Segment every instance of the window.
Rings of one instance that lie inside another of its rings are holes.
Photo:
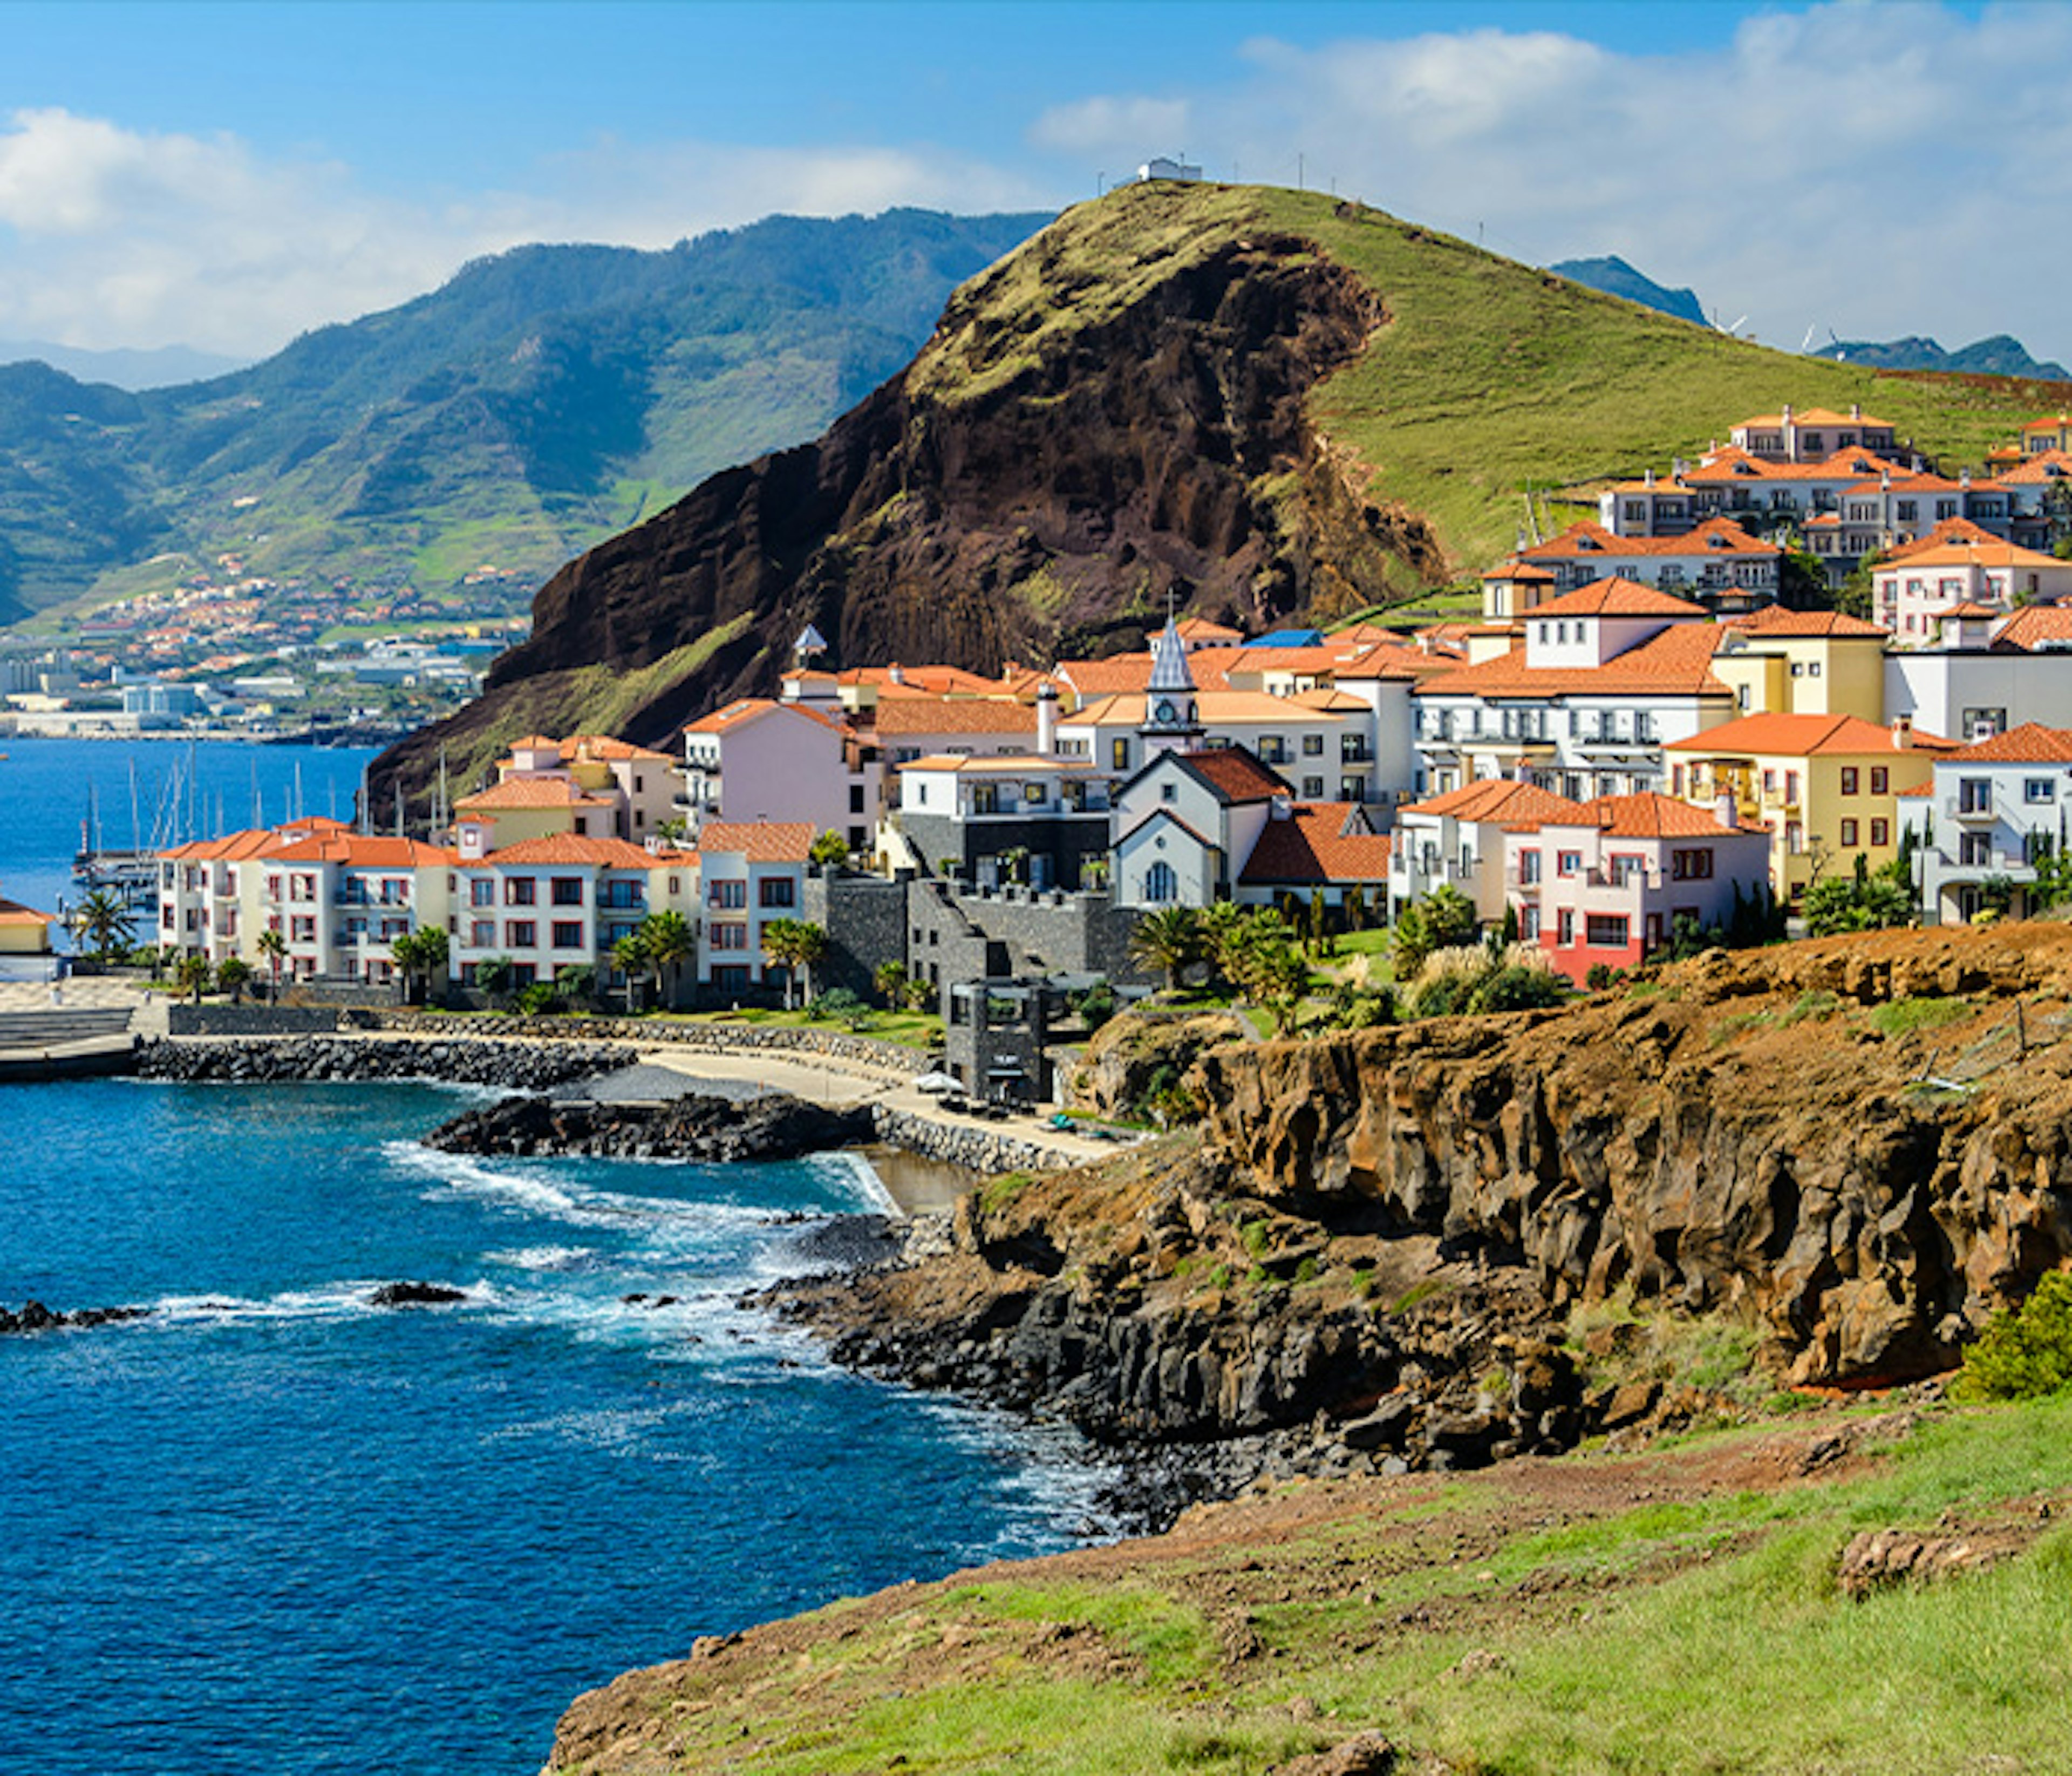
[[[1574,941],[1574,913],[1572,909],[1561,908],[1558,915],[1557,935],[1558,944],[1562,947],[1571,946]]]
[[[470,905],[477,907],[492,906],[495,902],[495,882],[493,878],[479,878],[471,879],[470,884]]]
[[[2024,798],[2025,804],[2049,804],[2054,798],[2054,783],[2048,777],[2025,779],[2024,785]]]
[[[1889,792],[1889,767],[1875,767],[1869,770],[1869,789],[1873,795],[1885,795]]]
[[[504,904],[508,906],[531,906],[536,903],[536,883],[535,878],[526,877],[512,877],[505,879]]]
[[[712,882],[708,887],[708,904],[713,907],[726,910],[743,910],[747,905],[746,881],[736,878],[724,878]]]
[[[1990,834],[1967,832],[1960,835],[1959,861],[1963,866],[1976,868],[1990,866],[1992,861]]]
[[[1646,860],[1642,857],[1629,854],[1614,854],[1610,860],[1610,877],[1613,886],[1625,887],[1630,882],[1644,876]]]
[[[492,948],[495,940],[495,924],[494,919],[478,919],[471,923],[469,942],[471,947],[478,948]]]
[[[711,948],[717,952],[745,952],[748,947],[748,928],[745,923],[721,923],[710,926]]]
[[[578,906],[583,904],[583,882],[580,878],[555,878],[551,880],[551,902],[557,906]]]
[[[713,972],[713,985],[722,992],[738,992],[748,985],[750,969],[743,964],[730,964],[716,967]]]
[[[1176,874],[1170,865],[1162,861],[1157,861],[1147,870],[1145,879],[1145,897],[1149,902],[1162,905],[1175,902],[1178,897],[1178,885]]]
[[[1027,781],[1023,785],[1023,804],[1028,807],[1040,807],[1046,800],[1044,783],[1038,781]]]
[[[1762,788],[1765,796],[1772,796],[1776,792],[1778,786],[1778,774],[1774,770],[1766,768],[1762,774]]]
[[[1992,783],[1990,779],[1961,779],[1959,783],[1959,812],[1963,813],[1990,813],[1992,807]]]
[[[1529,886],[1537,885],[1541,880],[1542,853],[1536,849],[1522,852],[1519,860],[1519,879],[1522,885]]]
[[[850,785],[849,791],[849,812],[852,814],[861,814],[865,812],[864,786],[858,784]]]
[[[505,922],[506,946],[513,948],[529,948],[534,947],[536,940],[536,925],[532,920],[512,920]]]
[[[1590,948],[1623,948],[1628,944],[1629,919],[1624,915],[1589,915],[1586,920],[1585,942]]]
[[[1557,875],[1562,877],[1572,877],[1580,872],[1581,866],[1581,853],[1578,851],[1561,851],[1557,853]]]
[[[1710,880],[1713,874],[1713,851],[1708,848],[1673,850],[1671,854],[1671,877],[1673,881]]]
[[[1302,737],[1301,751],[1305,757],[1321,756],[1324,750],[1324,738],[1320,734],[1306,734]]]
[[[1178,800],[1178,787],[1176,783],[1168,782],[1161,785],[1161,801],[1166,804],[1176,804]]]
[[[290,876],[290,899],[295,902],[310,902],[315,899],[315,878],[311,875],[300,873]]]
[[[278,874],[269,874],[265,878],[265,894],[267,899],[277,901],[281,898],[281,877]]]
[[[1116,738],[1111,741],[1111,763],[1112,769],[1119,771],[1128,771],[1129,765],[1129,741],[1125,738]]]
[[[763,879],[759,884],[758,904],[764,908],[791,908],[796,904],[796,884],[790,877],[771,877]]]
[[[1855,819],[1845,818],[1840,822],[1839,843],[1844,849],[1855,849],[1858,844],[1859,822]]]
[[[1884,848],[1890,844],[1890,820],[1881,818],[1873,818],[1869,823],[1870,845],[1874,848]]]
[[[1799,773],[1794,771],[1786,771],[1784,779],[1784,794],[1786,804],[1794,806],[1799,800]]]
[[[1302,778],[1302,796],[1309,800],[1321,800],[1324,793],[1324,778],[1318,775],[1311,775]]]
[[[556,920],[552,926],[553,948],[557,950],[578,950],[583,948],[583,927],[581,920],[566,921]]]
[[[314,941],[315,935],[314,917],[302,915],[293,917],[290,921],[290,937],[292,941],[298,943],[310,943]]]
[[[1859,768],[1853,767],[1841,767],[1840,774],[1840,791],[1845,796],[1856,796],[1859,791]]]

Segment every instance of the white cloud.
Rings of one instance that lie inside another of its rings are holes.
[[[1810,323],[1860,338],[1932,332],[1952,347],[1992,331],[2013,331],[2037,354],[2072,360],[2072,327],[2060,298],[2072,260],[2060,218],[2072,171],[2072,113],[2062,104],[2062,70],[2072,63],[2072,8],[2001,5],[1971,17],[1934,5],[1840,3],[1750,17],[1724,48],[1674,56],[1649,51],[1647,9],[1632,10],[1633,43],[1606,47],[1555,32],[1483,30],[1301,47],[1270,39],[1252,43],[1227,88],[1188,95],[1188,149],[1216,172],[1239,165],[1245,176],[1293,183],[1300,156],[1309,183],[1350,194],[1536,262],[1614,251],[1664,283],[1692,285],[1729,319],[1746,311],[1764,338],[1795,348]],[[1075,147],[1070,120],[1128,119],[1135,100],[1123,93],[1044,113],[1031,140],[1089,161],[1106,140]]]
[[[335,162],[269,161],[235,138],[143,134],[60,109],[18,111],[0,131],[0,336],[41,338],[80,347],[178,343],[248,357],[269,353],[299,331],[394,304],[434,287],[470,258],[532,240],[598,240],[652,247],[779,211],[823,216],[911,204],[971,211],[1042,205],[1029,182],[937,150],[877,147],[799,150],[685,143],[635,145],[610,139],[541,163],[536,189],[401,200],[368,192]]]
[[[1155,153],[1181,151],[1190,132],[1192,109],[1185,99],[1092,97],[1049,109],[1039,115],[1029,131],[1030,140],[1038,147],[1069,153],[1113,155],[1119,152],[1132,160]]]

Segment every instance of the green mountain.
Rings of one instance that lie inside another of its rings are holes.
[[[1621,257],[1607,256],[1560,261],[1548,268],[1557,274],[1606,294],[1613,294],[1700,326],[1708,324],[1702,306],[1695,291],[1688,287],[1672,289],[1656,283]]]
[[[2035,360],[2019,341],[2004,333],[1983,339],[1954,352],[1944,350],[1934,339],[1914,335],[1887,342],[1836,341],[1818,349],[1814,355],[1827,359],[1889,368],[1922,370],[1959,374],[1981,374],[2063,382],[2072,380],[2072,373],[2055,361]]]
[[[651,743],[729,697],[771,688],[801,627],[814,623],[844,665],[931,659],[980,668],[1138,643],[1173,597],[1183,609],[1264,628],[1396,602],[1478,572],[1511,545],[1537,492],[1663,465],[1777,404],[1866,405],[1925,450],[1974,463],[2049,400],[2032,384],[1934,379],[1787,355],[1659,314],[1353,203],[1263,187],[1133,185],[1075,208],[954,294],[920,355],[816,442],[720,473],[668,509],[571,562],[540,591],[532,639],[497,663],[483,699],[391,754],[377,773],[421,785],[444,746],[463,776],[520,733],[599,726]]]
[[[811,435],[904,363],[927,334],[949,289],[1027,237],[1047,219],[1031,215],[964,218],[896,210],[875,218],[774,219],[652,252],[596,246],[532,246],[470,265],[441,290],[398,308],[307,335],[266,361],[210,381],[131,395],[29,364],[0,367],[0,623],[122,584],[154,553],[173,575],[231,553],[253,574],[446,592],[484,565],[499,569],[516,598],[574,553],[655,512],[717,468]]]

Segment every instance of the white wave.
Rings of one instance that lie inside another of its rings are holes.
[[[485,1252],[483,1261],[510,1268],[532,1272],[569,1272],[582,1268],[598,1256],[594,1248],[545,1245]]]
[[[868,1159],[862,1155],[849,1150],[809,1155],[804,1162],[819,1176],[833,1185],[844,1212],[898,1214],[898,1204]]]
[[[362,1279],[334,1282],[260,1297],[220,1293],[169,1295],[150,1303],[153,1320],[167,1325],[205,1323],[226,1325],[285,1321],[335,1321],[399,1310],[376,1305],[373,1296],[384,1285],[381,1280]],[[495,1288],[484,1281],[451,1286],[461,1289],[464,1300],[450,1305],[454,1307],[494,1307],[502,1299]]]

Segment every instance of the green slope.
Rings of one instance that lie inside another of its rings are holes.
[[[1041,215],[964,218],[899,210],[826,222],[782,217],[652,253],[587,245],[525,248],[470,265],[440,290],[397,309],[306,335],[264,364],[208,382],[131,396],[29,364],[0,369],[0,621],[118,587],[124,572],[159,550],[183,549],[202,561],[234,551],[253,572],[445,591],[485,563],[505,569],[514,603],[571,554],[652,512],[717,468],[810,436],[903,364],[927,334],[948,290],[1042,225]]]

